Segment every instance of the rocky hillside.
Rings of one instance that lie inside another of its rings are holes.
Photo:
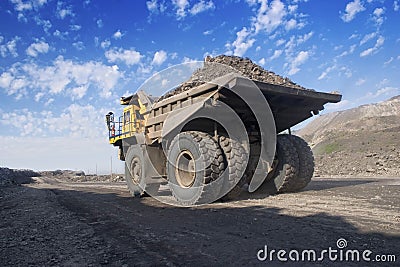
[[[400,96],[396,96],[386,101],[374,104],[365,105],[355,108],[323,115],[317,118],[302,129],[297,134],[301,136],[307,140],[313,149],[316,159],[316,175],[335,175],[339,174],[350,175],[365,175],[372,176],[379,175],[396,176],[400,175]]]

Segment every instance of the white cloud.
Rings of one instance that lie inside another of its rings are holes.
[[[32,2],[29,1],[25,2],[21,1],[23,0],[11,0],[11,4],[12,2],[14,5],[14,9],[17,11],[22,12],[28,10],[32,10],[33,8]]]
[[[297,50],[296,48],[307,41],[313,36],[314,32],[310,32],[303,35],[294,36],[296,35],[294,35],[290,37],[289,41],[286,42],[285,46],[286,50],[286,54],[292,54],[296,52]]]
[[[87,84],[85,85],[78,86],[74,88],[73,88],[71,92],[73,97],[73,99],[80,99],[84,97],[85,96],[88,89],[88,85]]]
[[[36,43],[32,43],[28,48],[27,47],[26,54],[32,57],[37,57],[39,53],[40,54],[44,54],[48,52],[49,51],[49,47],[48,43],[47,43],[43,41],[37,41]]]
[[[25,78],[25,76],[16,76],[14,73],[10,72],[3,72],[0,77],[0,87],[4,88],[7,95],[14,95],[16,100],[20,99],[27,94],[27,90],[24,88],[28,83]]]
[[[96,22],[96,23],[98,27],[98,28],[102,28],[104,25],[103,20],[102,19],[98,19]]]
[[[245,26],[244,28],[243,26],[242,30],[236,33],[237,37],[235,41],[231,44],[227,43],[226,46],[230,51],[229,52],[234,55],[237,56],[243,56],[249,48],[253,46],[255,39],[249,37],[250,33]]]
[[[297,41],[298,45],[299,44],[303,43],[309,40],[314,34],[314,32],[312,31],[310,32],[300,36],[299,37]]]
[[[166,4],[165,6],[164,2],[159,2],[159,4],[157,0],[150,0],[152,1],[147,1],[146,4],[147,8],[151,14],[155,14],[162,13],[166,10]]]
[[[86,48],[85,47],[85,46],[82,41],[77,41],[79,42],[74,42],[72,45],[78,50],[80,51]]]
[[[270,58],[270,60],[273,60],[278,58],[283,52],[283,50],[275,50],[274,53]]]
[[[364,57],[372,54],[375,50],[374,48],[369,48],[365,50],[360,53],[360,57]]]
[[[5,88],[6,88],[10,87],[11,83],[14,79],[13,75],[12,74],[8,72],[5,72],[1,74],[0,79],[0,87]]]
[[[105,124],[103,125],[104,118],[103,117],[106,112],[106,110],[102,108],[100,110],[91,105],[82,105],[72,104],[57,114],[50,111],[33,112],[27,109],[22,109],[4,113],[1,116],[3,125],[11,126],[17,129],[21,136],[38,137],[44,137],[48,135],[57,136],[66,136],[88,138],[103,137],[107,136]],[[33,124],[40,121],[42,127],[37,127]]]
[[[375,21],[377,27],[381,26],[383,24],[384,20],[384,19],[383,15],[385,11],[384,8],[376,8],[373,13],[373,18]]]
[[[360,78],[356,81],[356,85],[359,86],[363,85],[366,81],[365,79]]]
[[[369,92],[363,97],[360,99],[372,99],[384,96],[387,97],[395,95],[397,95],[400,93],[400,89],[395,87],[386,86],[377,90],[376,92]]]
[[[380,88],[380,89],[376,91],[375,96],[376,97],[383,95],[397,94],[399,92],[399,88],[391,87],[383,87],[385,88]]]
[[[297,21],[294,19],[290,19],[290,20],[286,22],[285,29],[288,31],[292,29],[295,29],[297,25]]]
[[[370,40],[376,37],[377,33],[375,32],[368,34],[364,36],[362,40],[360,41],[360,45],[362,45],[369,41]]]
[[[386,62],[385,60],[384,65],[389,65],[392,61],[393,63],[394,58],[395,57],[390,57]]]
[[[375,47],[369,48],[365,50],[360,53],[360,57],[364,57],[370,55],[371,55],[377,52],[380,47],[384,44],[385,38],[383,36],[379,36],[374,46]]]
[[[203,35],[211,35],[213,32],[213,30],[207,30],[203,32]]]
[[[100,46],[104,49],[108,48],[108,46],[109,48],[111,44],[110,40],[107,39],[107,40],[102,41],[100,44]]]
[[[133,49],[126,50],[121,48],[117,49],[113,48],[105,52],[105,56],[108,60],[110,62],[114,62],[112,63],[119,62],[124,62],[126,65],[131,66],[139,63],[142,57],[140,53]]]
[[[377,85],[377,87],[383,87],[389,84],[389,80],[386,78],[384,78],[384,79],[380,81]]]
[[[352,71],[348,68],[344,66],[340,68],[339,76],[341,76],[342,73],[344,73],[344,75],[348,78],[352,77]]]
[[[61,1],[57,2],[57,16],[61,19],[63,19],[67,17],[68,16],[74,17],[75,15],[73,11],[71,6],[64,6],[66,5],[62,2]]]
[[[63,40],[67,38],[69,34],[69,32],[62,32],[58,30],[56,30],[53,32],[53,36],[57,37]]]
[[[338,56],[341,57],[342,57],[353,54],[356,49],[357,46],[355,45],[351,45],[348,50],[343,52],[343,53]]]
[[[257,15],[254,21],[255,33],[258,33],[260,31],[267,31],[265,32],[270,33],[278,27],[284,23],[284,18],[287,13],[284,4],[279,0],[274,0],[268,5],[268,0],[261,0],[261,6],[257,13]]]
[[[182,61],[182,63],[185,63],[183,64],[188,63],[198,63],[198,60],[189,58],[188,57],[184,57]]]
[[[378,16],[378,17],[383,15],[384,13],[384,9],[382,8],[376,8],[373,13],[375,15],[373,16]]]
[[[17,49],[17,42],[21,39],[17,36],[15,37],[11,40],[4,44],[2,44],[2,43],[4,39],[1,35],[0,37],[0,54],[2,57],[6,57],[9,54],[13,56],[13,57],[17,57],[18,56]]]
[[[116,39],[121,39],[124,34],[119,30],[118,30],[113,34],[113,38]]]
[[[321,74],[318,78],[318,80],[321,80],[327,78],[327,75],[332,71],[336,69],[337,67],[336,65],[332,65],[334,66],[327,67]]]
[[[386,39],[382,36],[381,36],[377,39],[376,46],[377,47],[379,47],[383,45],[385,40]]]
[[[49,29],[52,27],[52,23],[48,20],[41,19],[38,17],[34,17],[34,19],[36,23],[38,26],[42,26],[44,31],[47,33],[49,33]]]
[[[157,0],[153,0],[151,1],[147,1],[146,3],[147,9],[151,12],[156,12],[158,9]]]
[[[70,60],[66,60],[60,55],[50,66],[39,66],[33,63],[21,64],[17,64],[1,74],[0,87],[4,88],[8,95],[15,95],[16,98],[21,97],[27,89],[34,93],[42,92],[46,95],[59,94],[77,87],[84,86],[91,87],[94,89],[100,89],[99,95],[104,98],[111,97],[113,88],[117,85],[118,80],[124,76],[117,69],[111,66],[107,66],[99,62],[91,61],[83,63],[77,63]]]
[[[288,9],[290,13],[295,13],[298,8],[298,5],[290,5],[289,4]]]
[[[185,16],[186,18],[186,9],[189,5],[189,4],[188,0],[172,0],[172,4],[173,4],[176,10],[176,15],[178,20],[183,19]]]
[[[300,51],[294,59],[290,64],[290,68],[288,73],[289,75],[293,75],[300,71],[300,70],[299,66],[305,63],[308,59],[310,55],[310,52],[308,51]]]
[[[161,86],[164,87],[165,87],[169,84],[169,80],[167,79],[163,79],[161,82]]]
[[[266,58],[261,58],[258,62],[259,64],[263,66],[264,65],[265,65],[266,60],[264,59]]]
[[[247,4],[250,6],[255,6],[257,4],[257,0],[246,0]]]
[[[193,15],[195,15],[202,12],[209,10],[215,9],[215,5],[214,5],[213,1],[209,0],[211,1],[206,2],[203,0],[201,0],[201,1],[197,3],[190,9],[190,13]]]
[[[161,50],[155,53],[151,64],[154,65],[160,65],[165,62],[165,61],[167,58],[167,53],[165,51]]]
[[[359,37],[359,34],[356,34],[354,33],[347,39],[351,40]]]
[[[330,112],[334,111],[343,110],[349,108],[351,105],[353,103],[346,99],[344,99],[337,103],[329,103],[324,106],[325,107],[325,111],[329,111]]]
[[[365,8],[361,2],[359,1],[361,0],[355,0],[353,1],[348,3],[346,6],[345,12],[341,17],[344,22],[349,22],[353,20],[355,18],[356,14],[365,10]]]
[[[399,1],[397,0],[395,0],[393,4],[393,8],[395,12],[396,10],[396,12],[400,10],[400,8]]]
[[[78,31],[83,27],[81,25],[73,24],[75,25],[70,25],[70,30],[73,31]]]
[[[87,138],[83,138],[67,136],[59,136],[33,137],[28,135],[23,137],[15,136],[4,136],[0,140],[0,145],[4,151],[3,156],[0,156],[0,162],[6,166],[17,169],[21,169],[26,168],[36,170],[44,170],[67,169],[82,170],[89,174],[94,174],[96,170],[100,174],[110,174],[110,157],[113,157],[113,173],[124,173],[124,162],[117,160],[117,149],[109,144],[106,140],[107,133],[104,132],[104,126],[102,122],[93,129],[100,130],[96,137],[88,136]],[[81,130],[84,134],[89,127],[93,124],[91,124]],[[55,151],[57,151],[57,157],[52,157]],[[39,128],[35,125],[30,125],[34,128]],[[104,122],[104,118],[100,120]],[[38,117],[37,119],[42,120]]]
[[[276,41],[275,45],[278,46],[279,46],[286,43],[286,41],[284,39],[280,39]]]

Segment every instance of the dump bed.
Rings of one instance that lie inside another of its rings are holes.
[[[277,133],[285,130],[317,114],[324,109],[324,104],[329,103],[335,103],[340,101],[342,96],[338,94],[325,93],[312,90],[299,89],[277,85],[256,81],[249,82],[247,78],[238,77],[230,78],[225,76],[225,80],[221,79],[216,84],[212,83],[204,84],[189,90],[167,98],[155,103],[150,111],[145,130],[149,142],[151,142],[160,137],[164,121],[171,111],[190,105],[195,102],[199,96],[206,97],[217,96],[220,100],[229,105],[239,113],[249,110],[247,104],[228,88],[234,88],[237,90],[254,90],[258,87],[268,102],[272,111],[275,121]]]
[[[288,87],[284,87],[276,85],[254,81],[254,82],[261,91],[269,104],[275,119],[276,127],[278,132],[285,130],[317,114],[324,109],[324,105],[327,103],[336,103],[340,101],[342,97],[340,94],[335,94],[319,92],[311,90],[296,89]],[[238,80],[238,84],[240,87],[240,80]]]

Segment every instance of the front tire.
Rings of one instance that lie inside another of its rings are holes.
[[[133,197],[140,196],[146,193],[150,195],[154,195],[158,192],[160,185],[159,183],[147,183],[146,179],[144,176],[144,161],[143,152],[139,145],[134,145],[129,147],[126,154],[125,165],[125,177],[128,188]]]

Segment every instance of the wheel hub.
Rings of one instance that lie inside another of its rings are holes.
[[[190,187],[194,184],[196,174],[195,169],[195,161],[193,156],[190,151],[184,150],[178,156],[176,160],[175,167],[176,178],[178,183],[181,187],[189,188]]]
[[[131,167],[130,172],[131,170],[131,176],[134,183],[138,184],[140,182],[141,172],[141,163],[139,158],[138,157],[134,157],[136,158],[133,158],[131,163]]]

